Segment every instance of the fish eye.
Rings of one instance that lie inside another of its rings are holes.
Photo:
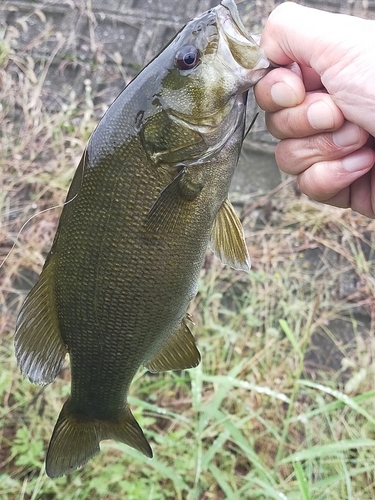
[[[176,61],[177,67],[181,70],[187,70],[196,67],[200,60],[200,55],[199,50],[195,47],[191,45],[183,46],[176,55]]]

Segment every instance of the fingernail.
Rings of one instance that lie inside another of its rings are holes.
[[[291,107],[295,106],[299,103],[295,92],[293,88],[283,82],[277,82],[272,85],[271,90],[271,96],[273,100],[278,106],[285,107]]]
[[[332,139],[335,144],[339,147],[345,147],[353,145],[358,143],[360,138],[360,130],[358,126],[350,122],[346,122],[340,129],[332,133]]]
[[[329,105],[323,101],[316,101],[310,105],[307,111],[307,117],[310,124],[314,129],[319,130],[328,130],[334,127],[334,120],[332,111]]]
[[[374,161],[374,156],[371,150],[367,149],[363,149],[356,152],[350,155],[349,155],[342,159],[342,165],[346,171],[350,172],[354,172],[362,170],[369,168],[373,165]]]

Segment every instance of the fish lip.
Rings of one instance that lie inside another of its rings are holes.
[[[231,0],[221,0],[220,4],[218,7],[218,16],[220,21],[220,14],[224,14],[224,22],[220,23],[226,35],[239,42],[238,33],[243,37],[243,41],[249,43],[254,43],[255,41],[247,32],[245,26],[244,26],[240,17],[235,3]],[[235,25],[237,29],[237,36],[233,37],[233,25]],[[224,10],[220,9],[220,6],[224,8]],[[227,26],[224,25],[227,24]]]
[[[267,72],[274,67],[265,55],[259,44],[260,36],[248,34],[240,18],[236,5],[233,0],[221,0],[220,4],[215,8],[219,28],[226,40],[229,46],[232,44],[246,48],[251,48],[258,47],[259,51],[259,58],[253,66],[251,61],[249,60],[248,64],[238,60],[230,48],[232,54],[238,65],[245,69],[254,71],[263,70],[258,73],[263,75],[258,78],[260,79]]]

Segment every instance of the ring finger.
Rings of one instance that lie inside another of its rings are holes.
[[[331,133],[322,133],[303,138],[285,139],[277,144],[275,152],[276,161],[281,170],[293,175],[298,175],[312,165],[324,161],[338,160],[347,156],[361,148],[365,145],[369,138],[368,132],[354,124],[346,121],[338,130]]]

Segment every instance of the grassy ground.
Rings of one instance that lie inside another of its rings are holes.
[[[270,195],[240,207],[254,267],[250,273],[233,272],[208,254],[202,273],[199,293],[190,311],[196,324],[194,330],[203,360],[199,367],[189,371],[151,375],[141,371],[132,386],[130,401],[135,415],[152,444],[155,456],[151,461],[123,444],[103,442],[102,452],[85,467],[66,478],[51,480],[45,475],[43,461],[54,422],[69,391],[69,371],[66,367],[53,384],[41,389],[21,377],[14,358],[12,342],[16,312],[41,269],[52,240],[60,209],[49,210],[33,219],[17,234],[29,217],[63,202],[68,184],[95,121],[94,101],[87,81],[86,96],[48,113],[43,95],[47,64],[39,65],[12,50],[12,40],[18,33],[9,31],[0,44],[0,162],[1,260],[15,246],[0,271],[0,367],[0,499],[90,500],[249,499],[375,499],[374,301],[374,222],[352,213],[318,205],[301,196],[290,181]]]

